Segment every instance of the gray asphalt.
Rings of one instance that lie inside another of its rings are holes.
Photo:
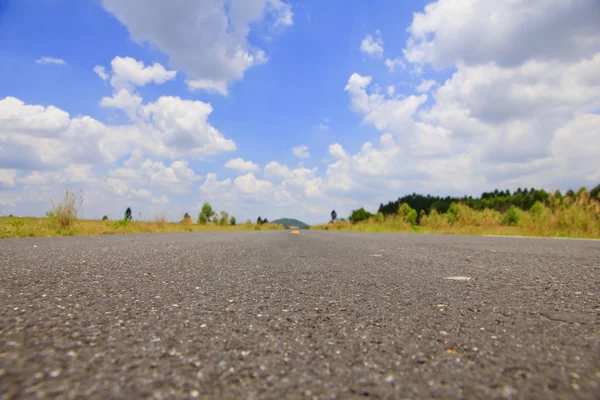
[[[289,398],[343,399],[350,398],[477,398],[599,399],[600,391],[600,242],[563,240],[302,231],[298,236],[285,231],[264,232],[160,234],[146,235],[0,240],[0,398],[220,398],[270,399]]]

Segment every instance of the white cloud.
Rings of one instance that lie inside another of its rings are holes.
[[[385,61],[385,65],[390,73],[394,72],[397,68],[397,67],[401,67],[399,68],[404,69],[407,67],[401,58],[397,58],[393,59],[386,59]]]
[[[241,158],[237,158],[229,160],[225,163],[225,167],[231,169],[236,170],[242,172],[258,172],[260,169],[258,165],[250,161],[245,161]]]
[[[197,79],[198,80],[186,80],[185,82],[191,91],[203,90],[212,93],[217,93],[225,96],[228,95],[228,89],[226,80]]]
[[[271,179],[284,179],[292,177],[293,175],[290,169],[286,166],[278,163],[279,162],[272,161],[265,166],[264,173],[266,178]]]
[[[223,84],[241,80],[246,70],[252,67],[266,62],[267,58],[262,50],[250,44],[248,38],[251,28],[267,17],[272,18],[272,26],[290,26],[293,22],[293,14],[289,4],[280,0],[209,0],[205,1],[187,0],[179,1],[176,7],[161,0],[153,0],[142,2],[135,0],[101,0],[105,9],[115,15],[118,20],[127,26],[132,38],[141,43],[147,42],[151,43],[170,56],[170,63],[174,68],[186,71],[191,89],[207,89],[220,93],[227,93],[223,88]],[[178,28],[174,29],[163,29],[168,26]]]
[[[18,99],[10,97],[0,100],[0,168],[32,169],[59,168],[74,163],[96,164],[114,161],[118,157],[126,153],[133,142],[140,139],[138,128],[127,126],[106,126],[98,121],[86,116],[71,119],[69,114],[53,106],[27,105]]]
[[[418,92],[423,93],[425,93],[431,90],[437,83],[436,81],[432,80],[422,80],[420,84],[416,88]]]
[[[149,150],[159,155],[165,156],[184,155],[194,155],[200,157],[206,155],[213,155],[236,150],[236,144],[231,140],[226,138],[215,128],[209,124],[207,120],[213,109],[210,104],[199,101],[182,100],[180,97],[162,96],[155,102],[141,107],[140,113],[146,121],[150,123],[154,139]]]
[[[100,104],[102,107],[122,109],[131,117],[135,117],[142,103],[142,98],[137,94],[133,94],[125,89],[121,89],[112,96],[114,97],[103,97]]]
[[[308,150],[308,146],[304,145],[300,145],[292,148],[292,150],[295,156],[299,158],[310,158],[310,154]]]
[[[67,65],[65,61],[63,59],[50,57],[46,56],[36,60],[37,65],[38,64],[49,64],[62,65],[66,66]]]
[[[101,79],[105,81],[109,78],[109,74],[107,73],[105,68],[104,66],[96,65],[93,70]]]
[[[361,41],[360,50],[371,57],[375,58],[379,58],[383,56],[384,50],[383,46],[384,44],[380,31],[376,31],[375,37],[372,35],[368,35]]]
[[[317,128],[322,131],[329,131],[330,129],[330,122],[329,118],[325,118],[324,120],[317,125]]]
[[[0,169],[0,187],[14,187],[15,185],[15,180],[17,173],[16,169]]]
[[[409,29],[410,35],[405,52],[408,61],[418,64],[432,64],[438,68],[461,63],[476,65],[494,63],[499,66],[514,67],[530,60],[546,61],[565,60],[577,60],[599,50],[600,44],[600,3],[596,0],[576,0],[570,1],[556,0],[504,1],[472,0],[438,0],[427,5],[423,13],[416,13]]]
[[[268,6],[276,16],[274,24],[275,27],[282,26],[289,26],[293,25],[293,15],[292,8],[291,4],[283,2],[282,0],[268,0]]]
[[[130,57],[120,57],[116,56],[111,62],[111,76],[110,83],[117,92],[122,89],[126,89],[130,90],[137,86],[143,86],[152,82],[156,84],[161,84],[175,78],[177,72],[166,70],[160,63],[155,63],[151,66],[144,66],[143,61],[138,61]],[[93,70],[104,80],[108,79],[108,75],[103,66],[97,66]]]

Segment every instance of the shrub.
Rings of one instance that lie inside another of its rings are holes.
[[[212,223],[216,225],[220,224],[219,223],[219,217],[216,216],[216,214],[213,218]]]
[[[513,205],[510,206],[510,207],[502,217],[501,222],[502,225],[511,226],[517,226],[519,222],[520,217],[518,208]]]
[[[235,226],[236,224],[236,218],[233,216],[231,216],[230,221],[230,225]]]
[[[184,215],[182,222],[182,224],[187,225],[192,225],[193,223],[191,216],[186,212]]]
[[[416,225],[417,223],[417,211],[411,207],[406,203],[402,203],[400,207],[399,206],[398,214],[404,221],[409,223],[412,225]]]
[[[108,219],[108,218],[105,214],[102,218],[102,221],[107,221]]]
[[[455,222],[458,216],[460,209],[458,204],[456,203],[451,203],[446,213],[448,220],[449,223],[452,224]]]
[[[67,228],[73,224],[77,219],[84,200],[82,192],[81,191],[78,195],[68,189],[63,191],[63,200],[55,204],[53,200],[50,200],[52,208],[50,212],[53,218],[61,228]]]

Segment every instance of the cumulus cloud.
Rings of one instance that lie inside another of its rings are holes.
[[[231,169],[236,170],[240,172],[258,172],[260,168],[258,165],[250,161],[245,161],[241,158],[237,158],[229,160],[225,163],[225,167]]]
[[[150,66],[145,66],[143,62],[130,57],[121,57],[117,56],[111,62],[111,72],[107,73],[105,67],[98,65],[94,67],[94,71],[101,79],[106,80],[110,77],[110,82],[116,92],[126,89],[129,91],[138,86],[143,86],[150,83],[161,84],[167,81],[174,79],[177,73],[176,71],[169,71],[157,62]]]
[[[596,0],[576,0],[570,1],[556,0],[505,1],[469,0],[460,1],[450,0],[439,0],[426,5],[424,12],[416,13],[408,30],[410,34],[405,53],[408,62],[419,64],[431,64],[438,68],[461,63],[472,65],[484,65],[492,63],[502,67],[514,67],[531,60],[546,62],[560,60],[574,61],[598,51],[600,47],[600,3]]]
[[[160,0],[141,2],[134,0],[102,0],[102,6],[127,27],[132,38],[141,43],[148,42],[156,46],[170,57],[170,63],[174,68],[185,71],[189,77],[188,84],[191,89],[201,89],[226,94],[226,84],[242,79],[246,70],[267,61],[267,57],[262,50],[249,43],[248,38],[251,28],[268,16],[274,27],[293,25],[293,13],[289,3],[278,0],[210,0],[206,1],[184,0],[178,2],[177,7]],[[178,29],[163,29],[174,25]]]
[[[374,58],[379,58],[383,56],[384,50],[383,46],[384,44],[383,40],[379,31],[377,31],[375,36],[371,35],[367,35],[361,42],[360,48],[361,52],[362,52]]]
[[[67,65],[65,61],[63,59],[59,58],[49,57],[45,56],[38,59],[36,61],[37,64],[50,64],[61,65],[66,66]]]
[[[292,150],[295,156],[299,158],[310,158],[310,154],[308,148],[308,146],[304,145],[300,145],[292,148]]]

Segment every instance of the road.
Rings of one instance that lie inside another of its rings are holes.
[[[47,397],[99,399],[112,398],[233,398],[256,399],[302,398],[333,399],[362,398],[485,398],[600,399],[600,241],[302,231],[298,236],[286,231],[260,232],[163,234],[62,238],[0,240],[0,395],[2,399]]]

